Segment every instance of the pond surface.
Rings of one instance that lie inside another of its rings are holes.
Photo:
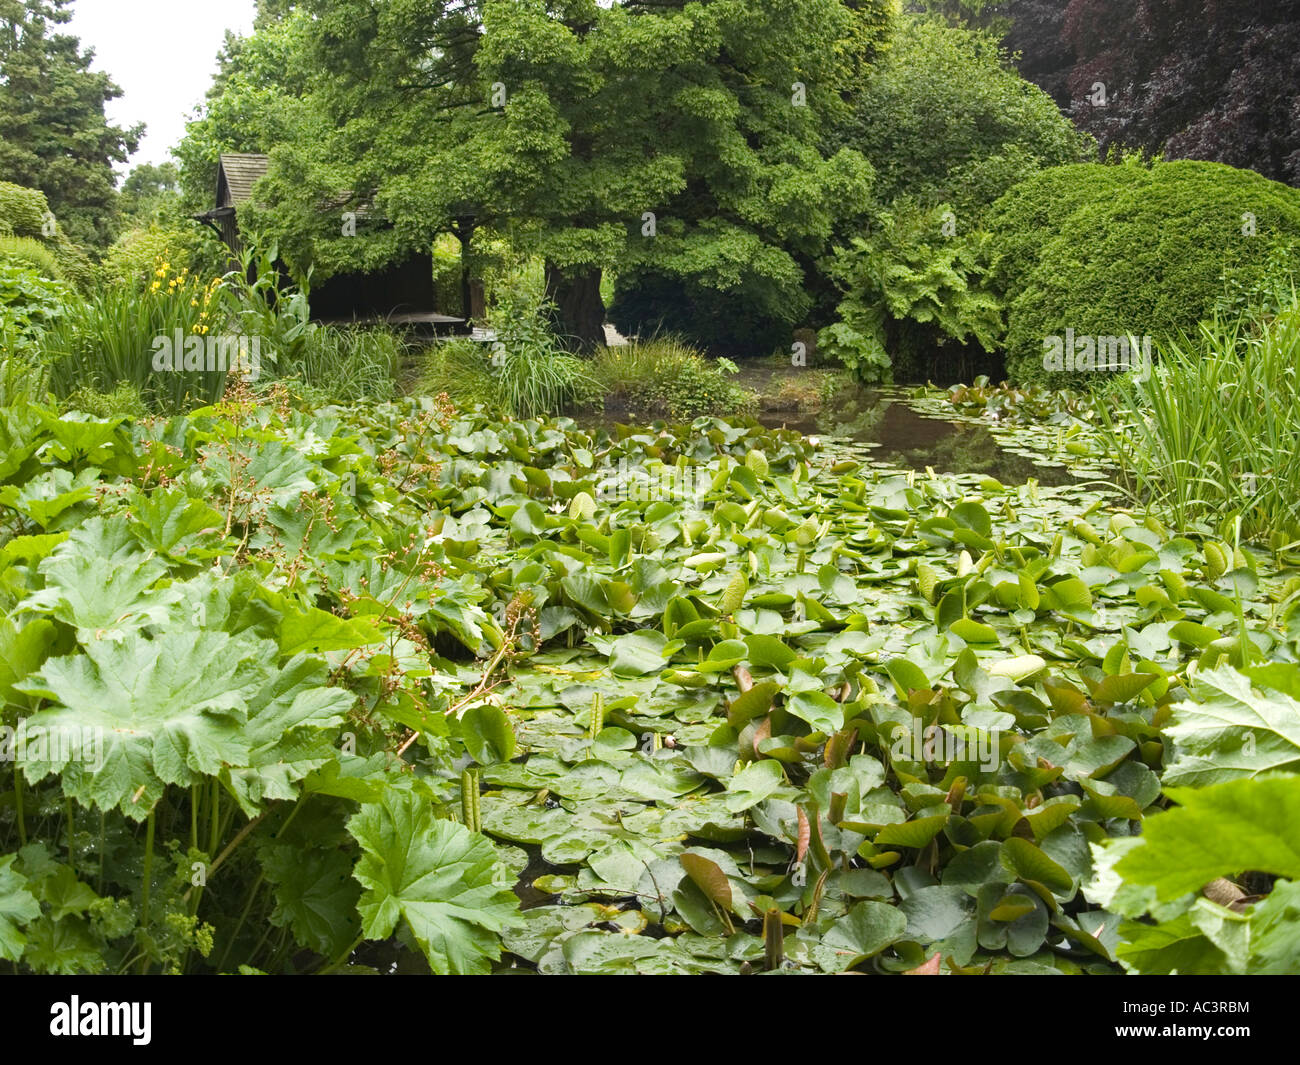
[[[819,409],[799,411],[760,409],[758,420],[767,427],[793,429],[807,436],[842,439],[870,447],[872,460],[919,471],[931,468],[937,473],[967,473],[992,476],[1009,485],[1036,479],[1041,485],[1066,485],[1075,481],[1064,469],[1044,466],[1004,449],[986,426],[959,420],[947,420],[924,416],[912,408],[901,390],[872,389],[843,383]],[[744,370],[735,380],[742,386],[753,389],[766,398],[771,395],[769,371]]]

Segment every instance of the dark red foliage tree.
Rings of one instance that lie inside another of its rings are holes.
[[[1006,46],[1021,53],[1020,72],[1052,95],[1080,126],[1096,136],[1104,152],[1113,146],[1142,149],[1171,158],[1206,159],[1254,169],[1274,179],[1300,185],[1300,0],[1006,0],[1000,9],[1013,19]]]

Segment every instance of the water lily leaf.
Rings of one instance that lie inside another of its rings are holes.
[[[487,838],[453,822],[435,818],[431,803],[410,793],[389,791],[381,802],[365,804],[348,822],[348,830],[364,851],[353,873],[364,889],[357,904],[364,936],[384,940],[404,920],[435,974],[487,974],[490,962],[500,957],[499,933],[519,923],[518,900],[507,884],[495,881],[496,852]]]
[[[619,637],[614,643],[610,656],[610,670],[617,676],[640,676],[662,670],[667,664],[663,653],[668,644],[668,638],[657,630],[642,630]]]
[[[507,715],[500,707],[492,704],[480,704],[465,711],[461,718],[461,734],[467,750],[472,758],[481,765],[507,762],[513,757],[516,745],[516,737]]]
[[[910,821],[894,824],[889,824],[882,828],[873,841],[876,846],[900,846],[919,849],[929,843],[943,828],[950,818],[947,814],[941,814],[917,818]]]
[[[992,676],[1005,677],[1018,683],[1046,668],[1047,663],[1043,658],[1037,655],[1023,655],[984,664],[984,669]]]
[[[1004,842],[1001,853],[1001,859],[1006,867],[1024,880],[1042,883],[1058,894],[1069,894],[1074,888],[1074,880],[1064,868],[1031,842],[1017,837],[1012,837]]]
[[[797,692],[790,695],[785,705],[785,710],[809,724],[815,731],[829,734],[843,727],[844,723],[844,706],[836,702],[822,691]]]
[[[752,666],[768,667],[783,671],[798,657],[795,651],[790,648],[781,640],[769,635],[756,634],[746,636],[743,641],[747,650],[748,661]]]
[[[815,959],[824,972],[843,972],[853,968],[877,954],[904,936],[907,926],[907,917],[895,906],[881,902],[865,901],[856,904],[825,933],[813,952]]]
[[[772,760],[764,759],[750,765],[734,775],[728,785],[728,793],[725,800],[727,809],[732,813],[741,813],[772,795],[784,784],[784,776],[778,763]]]
[[[711,901],[725,911],[732,911],[734,907],[732,886],[727,876],[717,864],[701,855],[689,852],[685,852],[677,857],[689,877]]]
[[[920,667],[908,659],[899,657],[891,659],[885,663],[885,668],[894,682],[900,698],[906,700],[908,693],[915,690],[927,690],[931,688],[931,684]]]
[[[992,531],[992,521],[987,511],[981,504],[971,501],[967,501],[959,504],[950,511],[950,516],[959,528],[971,530],[983,537],[988,537]]]
[[[960,887],[935,885],[921,888],[910,895],[898,905],[907,918],[906,935],[924,944],[934,943],[945,939],[973,920],[976,909],[975,899]]]
[[[1222,634],[1219,630],[1207,626],[1183,620],[1170,627],[1169,632],[1170,637],[1180,642],[1203,650],[1216,640],[1221,638]]]
[[[696,667],[700,672],[709,673],[715,673],[727,671],[745,660],[749,650],[741,640],[730,639],[721,641],[713,646],[705,660]]]
[[[740,694],[729,706],[728,715],[728,722],[738,729],[755,717],[765,715],[772,707],[773,700],[782,687],[776,681],[764,681],[756,684],[747,691]]]
[[[1092,603],[1092,596],[1087,584],[1078,578],[1068,577],[1050,584],[1043,590],[1042,603],[1049,609],[1078,617],[1086,617],[1091,613]]]
[[[1144,673],[1130,673],[1128,674],[1107,676],[1092,689],[1093,700],[1106,705],[1128,703],[1158,679],[1156,675]]]
[[[1005,950],[1017,957],[1028,957],[1040,949],[1050,927],[1050,914],[1046,905],[1030,888],[1022,884],[1014,884],[1009,887],[990,882],[981,888],[978,895],[977,935],[979,944],[987,950]],[[1000,912],[1011,919],[993,920],[993,912]],[[1011,917],[1013,904],[1016,908],[1015,915]],[[1031,908],[1024,909],[1026,901]]]
[[[949,626],[949,630],[968,643],[981,644],[996,644],[999,638],[997,630],[992,627],[969,618],[960,618]]]

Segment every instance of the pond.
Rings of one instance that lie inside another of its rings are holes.
[[[767,427],[793,429],[807,436],[844,440],[869,447],[872,461],[923,472],[928,467],[939,473],[963,473],[992,476],[1005,483],[1018,484],[1033,478],[1043,485],[1058,486],[1073,483],[1073,478],[1063,469],[1044,466],[1004,449],[987,427],[967,421],[939,419],[915,411],[901,390],[882,390],[844,384],[821,409],[810,411],[761,410],[757,419]]]

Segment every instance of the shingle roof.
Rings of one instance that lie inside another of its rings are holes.
[[[219,158],[220,164],[218,182],[218,207],[235,206],[251,199],[253,184],[267,173],[269,162],[267,155],[252,153],[222,153]]]

